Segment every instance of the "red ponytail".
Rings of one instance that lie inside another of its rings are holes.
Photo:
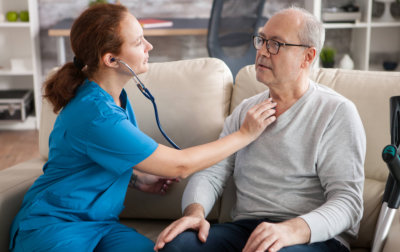
[[[83,82],[86,78],[90,78],[98,69],[101,58],[105,53],[112,53],[118,55],[123,42],[120,33],[120,23],[128,11],[125,6],[110,4],[96,4],[84,11],[75,21],[71,29],[70,39],[72,50],[76,56],[77,62],[68,62],[44,83],[44,97],[49,100],[53,107],[53,112],[58,113],[74,97],[77,89]],[[83,65],[83,69],[79,69]]]

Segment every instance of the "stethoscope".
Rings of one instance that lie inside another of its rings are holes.
[[[141,81],[129,65],[123,61],[119,59],[111,58],[111,62],[117,61],[118,62],[123,64],[129,70],[133,77],[133,79],[136,83],[137,86],[143,95],[152,102],[154,109],[155,116],[158,128],[164,137],[174,148],[179,149],[181,148],[175,144],[166,134],[162,128],[159,119],[157,107],[154,98],[150,92]]]

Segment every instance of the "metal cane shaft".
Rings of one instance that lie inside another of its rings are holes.
[[[378,223],[378,227],[373,244],[373,248],[372,248],[371,252],[381,252],[383,246],[387,236],[392,223],[397,209],[392,209],[388,208],[385,216],[382,223]]]

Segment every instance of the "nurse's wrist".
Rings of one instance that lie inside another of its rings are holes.
[[[128,186],[132,188],[137,188],[137,185],[138,175],[137,175],[134,173],[133,172],[129,182]]]

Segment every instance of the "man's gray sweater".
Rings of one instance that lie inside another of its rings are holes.
[[[348,246],[349,238],[356,237],[363,211],[364,162],[366,150],[366,141],[364,129],[356,108],[352,102],[329,88],[310,81],[309,89],[295,104],[277,118],[255,141],[233,155],[213,166],[192,176],[185,190],[182,202],[183,210],[191,203],[200,203],[208,215],[216,199],[220,196],[229,177],[233,175],[236,187],[237,202],[232,212],[233,220],[255,218],[268,218],[272,220],[281,221],[297,217],[303,218],[312,230],[310,243],[327,240],[334,237]],[[220,138],[239,130],[247,112],[252,106],[261,102],[269,97],[268,90],[242,102],[226,120]]]

